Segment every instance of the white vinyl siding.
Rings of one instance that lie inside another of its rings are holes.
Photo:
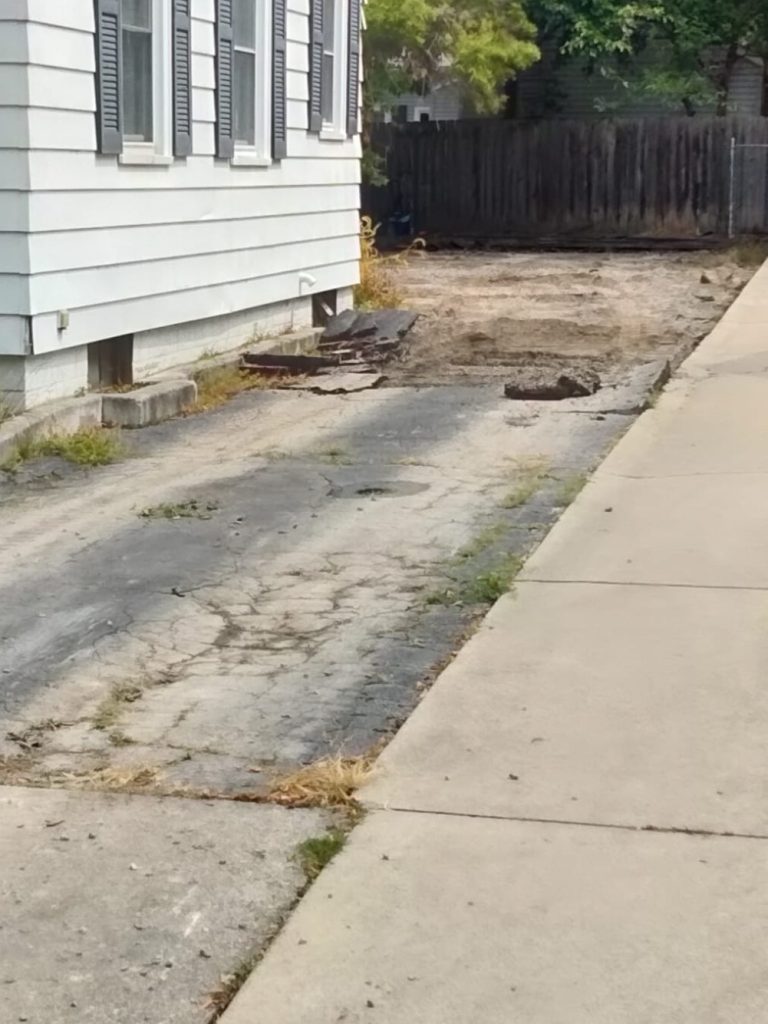
[[[19,355],[27,351],[27,323],[25,315],[29,307],[30,273],[29,236],[29,157],[25,149],[29,135],[26,105],[30,94],[30,83],[26,61],[28,43],[24,18],[26,6],[17,0],[7,0],[0,7],[0,251],[3,255],[0,273],[0,355]]]
[[[8,253],[0,254],[0,314],[31,314],[35,352],[41,353],[110,337],[117,333],[140,332],[308,295],[299,275],[308,273],[316,280],[313,291],[346,288],[356,282],[358,270],[359,139],[328,143],[307,132],[308,0],[288,0],[288,151],[286,160],[261,167],[236,166],[215,158],[214,0],[192,0],[193,154],[166,166],[131,166],[95,152],[93,0],[26,0],[31,21],[27,27],[29,108],[22,111],[23,149],[0,151],[0,218],[6,218],[9,246],[29,254],[29,278],[10,273]],[[56,330],[56,312],[64,307],[70,312],[70,328],[62,334]],[[0,69],[3,50],[9,48],[6,23],[0,14]],[[7,191],[22,190],[24,214],[8,201]],[[7,110],[0,105],[0,136]]]

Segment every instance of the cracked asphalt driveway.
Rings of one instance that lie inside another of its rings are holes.
[[[229,795],[259,785],[253,766],[271,770],[341,750],[358,753],[392,731],[413,706],[431,667],[448,656],[479,602],[462,599],[454,571],[457,551],[465,579],[493,569],[497,559],[529,550],[556,512],[561,484],[587,470],[627,422],[612,395],[552,408],[504,400],[494,387],[372,390],[355,396],[322,396],[280,391],[247,394],[215,414],[156,427],[130,437],[133,458],[97,472],[66,471],[50,462],[30,466],[0,489],[0,619],[4,754],[27,757],[20,781],[49,781],[53,773],[83,775],[108,765],[140,764],[157,770],[157,788]],[[504,497],[540,465],[532,502],[504,510]],[[191,501],[197,504],[189,517],[165,518]]]

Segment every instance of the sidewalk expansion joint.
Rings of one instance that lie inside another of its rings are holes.
[[[768,586],[691,583],[680,583],[660,581],[638,581],[616,580],[586,579],[542,579],[521,577],[516,580],[516,585],[529,584],[552,585],[595,586],[660,589],[675,589],[716,591],[753,592],[768,592]]]
[[[619,823],[584,821],[565,819],[482,813],[469,813],[457,811],[432,810],[384,805],[377,807],[369,807],[370,810],[429,816],[441,816],[474,820],[487,820],[513,822],[525,824],[556,825],[578,828],[600,829],[641,833],[649,833],[679,835],[707,838],[728,838],[764,841],[768,840],[768,834],[763,835],[745,832],[724,831],[685,827],[623,824]]]

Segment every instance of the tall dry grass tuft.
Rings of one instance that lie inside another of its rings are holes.
[[[402,304],[402,296],[396,282],[396,269],[405,265],[410,257],[424,248],[423,239],[416,239],[405,249],[393,254],[383,255],[378,249],[376,240],[380,225],[374,223],[370,217],[366,216],[361,219],[361,244],[360,283],[355,290],[355,304],[359,308],[372,310],[397,307]]]

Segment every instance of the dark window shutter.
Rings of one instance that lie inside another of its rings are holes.
[[[357,135],[359,123],[360,60],[361,60],[360,18],[361,0],[349,0],[348,60],[348,79],[347,102],[348,133],[350,137]]]
[[[216,31],[216,90],[217,122],[217,157],[228,159],[234,156],[233,80],[234,66],[233,0],[216,0],[216,14],[217,18]]]
[[[173,106],[174,128],[174,154],[182,157],[190,155],[192,150],[191,57],[191,0],[173,0]]]
[[[310,0],[310,50],[309,73],[309,131],[314,132],[320,132],[323,124],[322,109],[323,50],[324,36],[323,32],[324,8],[323,0]]]
[[[120,9],[120,0],[95,0],[96,34],[95,38],[97,74],[96,78],[97,98],[97,135],[99,152],[112,155],[122,153],[123,147],[121,92],[122,62],[122,31]]]
[[[287,64],[286,60],[287,10],[286,0],[273,0],[273,71],[272,94],[272,156],[277,160],[284,158],[287,154]]]

